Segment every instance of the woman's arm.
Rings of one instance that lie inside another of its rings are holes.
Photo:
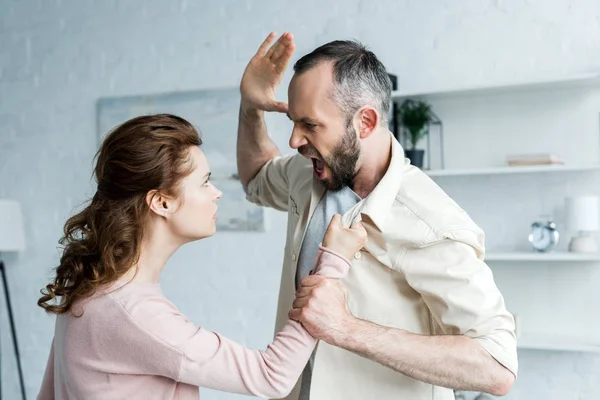
[[[39,394],[38,392],[37,400],[54,400],[54,341],[53,339],[51,346],[46,368]]]
[[[282,330],[277,334],[273,343],[269,345],[265,351],[252,350],[244,347],[217,334],[200,330],[197,337],[192,338],[189,347],[186,351],[181,371],[180,381],[196,385],[225,391],[242,393],[269,398],[284,398],[293,388],[313,351],[316,341],[299,323],[289,320]],[[318,275],[322,275],[331,278],[340,278],[346,275],[350,265],[349,261],[339,254],[320,246],[314,271]]]
[[[125,371],[129,374],[141,374],[168,377],[179,382],[224,391],[268,398],[281,398],[288,394],[293,388],[314,349],[316,341],[299,323],[290,320],[269,346],[263,351],[250,349],[218,334],[196,326],[159,292],[139,290],[131,285],[122,292],[116,291],[108,295],[119,303],[117,308],[110,307],[111,315],[100,329],[113,331],[103,347],[104,358],[110,360],[111,368],[116,371]],[[348,272],[350,264],[347,258],[331,250],[320,247],[315,264],[314,273],[331,278],[341,278]]]

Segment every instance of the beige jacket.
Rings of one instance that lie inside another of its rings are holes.
[[[518,367],[514,319],[506,309],[504,300],[495,283],[490,269],[484,262],[484,233],[456,203],[422,171],[409,164],[399,143],[392,135],[392,159],[387,172],[372,193],[343,215],[345,226],[361,218],[368,232],[368,243],[354,258],[349,274],[341,281],[347,289],[349,309],[357,318],[423,335],[465,335],[473,338],[497,360],[516,375]],[[288,212],[287,235],[276,324],[277,332],[284,326],[294,298],[296,266],[306,227],[325,189],[313,176],[312,163],[299,155],[278,157],[269,161],[248,185],[248,201]],[[452,390],[417,381],[348,351],[320,342],[317,347],[311,387],[311,400],[393,399],[422,400],[454,400]],[[287,399],[298,399],[298,386]]]

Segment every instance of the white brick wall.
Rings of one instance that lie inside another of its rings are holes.
[[[269,30],[294,32],[297,44],[296,58],[322,43],[336,38],[356,38],[371,46],[405,89],[441,88],[528,79],[536,76],[575,73],[600,67],[600,3],[596,0],[503,0],[341,1],[182,1],[0,0],[0,196],[22,200],[26,219],[28,250],[19,256],[6,256],[29,398],[34,398],[40,385],[54,323],[36,305],[37,296],[58,257],[56,249],[64,220],[90,193],[91,160],[96,148],[95,101],[100,97],[237,85],[245,64]],[[221,250],[239,245],[240,235],[222,233],[213,238],[182,249],[171,261],[163,280],[165,293],[194,321],[253,347],[263,347],[271,338],[279,278],[284,216],[270,212],[272,230],[264,235],[243,235],[244,251],[225,253]],[[600,360],[599,356],[538,352],[521,352],[521,374],[510,399],[591,400],[600,397]],[[19,397],[4,307],[1,311],[3,369],[2,382],[7,400]],[[232,399],[241,397],[204,390],[203,399]],[[272,132],[282,149],[287,149],[287,132]],[[488,182],[490,203],[504,195]],[[454,188],[461,202],[469,200],[460,185]],[[516,181],[524,189],[532,186],[525,177]],[[600,284],[599,274],[589,271],[587,277]],[[284,99],[289,72],[279,93]],[[590,316],[598,307],[588,303]],[[236,134],[206,132],[206,141],[213,134]],[[205,257],[202,265],[197,264],[198,255]],[[510,207],[506,202],[498,201],[500,207]],[[477,220],[486,225],[484,218],[477,214]],[[209,299],[220,307],[208,306]],[[547,291],[561,289],[549,285]]]

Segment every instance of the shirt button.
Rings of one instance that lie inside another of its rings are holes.
[[[354,256],[354,258],[358,260],[359,259],[360,259],[362,255],[361,252],[356,252]]]
[[[296,253],[292,254],[292,261],[295,261],[296,259],[296,255],[294,254]]]

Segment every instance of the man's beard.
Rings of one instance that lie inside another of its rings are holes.
[[[328,166],[331,172],[331,177],[320,180],[328,190],[337,191],[346,186],[351,187],[356,170],[356,166],[360,155],[360,148],[355,130],[350,122],[345,134],[326,160],[313,148],[300,147],[298,151],[305,156],[309,156],[313,155],[324,161],[325,165]]]

